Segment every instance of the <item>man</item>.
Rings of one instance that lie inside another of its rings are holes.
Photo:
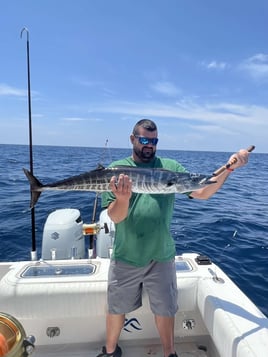
[[[104,193],[102,197],[102,206],[108,209],[108,215],[115,224],[116,230],[112,259],[110,265],[108,281],[108,310],[106,318],[106,345],[98,357],[110,356],[115,357],[121,357],[122,353],[121,348],[117,345],[125,319],[125,314],[135,310],[142,305],[141,296],[143,285],[149,296],[150,306],[153,313],[163,349],[164,357],[177,357],[174,347],[174,319],[177,309],[177,296],[176,273],[174,258],[176,253],[175,244],[170,234],[169,228],[172,218],[175,194],[157,195],[132,193],[132,183],[128,176],[121,174],[117,180],[114,176],[110,182],[111,192]],[[156,156],[157,137],[158,133],[156,124],[148,119],[142,119],[134,127],[130,140],[133,146],[132,156],[115,162],[110,166],[124,165],[153,168],[160,167],[174,171],[181,172],[186,171],[184,167],[174,160],[162,158]],[[187,194],[190,198],[207,199],[213,195],[223,184],[233,170],[247,163],[249,153],[245,150],[240,150],[239,152],[231,156],[228,162],[233,165],[213,180],[218,182]]]

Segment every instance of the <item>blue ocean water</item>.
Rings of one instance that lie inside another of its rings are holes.
[[[189,200],[185,195],[177,195],[171,231],[175,240],[178,254],[185,252],[197,252],[207,255],[222,268],[268,317],[267,299],[268,293],[268,203],[266,187],[268,168],[268,154],[252,153],[249,164],[233,173],[219,192],[207,201]],[[8,261],[29,260],[31,248],[31,223],[29,205],[29,184],[22,170],[23,167],[29,168],[28,147],[21,145],[0,145],[0,261]],[[100,163],[106,166],[112,161],[127,156],[131,154],[131,149],[109,149],[74,147],[34,146],[34,173],[42,182],[47,183],[93,169]],[[48,214],[58,208],[75,208],[80,209],[84,223],[90,223],[92,219],[93,206],[96,194],[86,192],[58,192],[54,191],[43,193],[35,209],[36,223],[36,241],[38,256],[41,256],[41,244],[43,227]],[[174,158],[183,164],[189,171],[209,174],[213,172],[228,160],[230,153],[218,152],[168,151],[158,150],[158,156]],[[97,217],[100,211],[100,204],[98,204]]]

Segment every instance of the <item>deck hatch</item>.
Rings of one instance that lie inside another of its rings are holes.
[[[21,278],[55,277],[62,276],[72,276],[91,275],[95,273],[96,267],[94,264],[78,264],[74,265],[54,264],[50,264],[48,265],[37,265],[39,266],[34,265],[28,266],[21,274]]]
[[[178,272],[187,272],[192,271],[192,267],[188,261],[184,260],[175,260],[176,270]]]

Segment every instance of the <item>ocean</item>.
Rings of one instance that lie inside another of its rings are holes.
[[[222,268],[262,311],[268,317],[267,297],[268,293],[268,203],[266,189],[268,166],[268,154],[252,152],[248,165],[233,172],[219,192],[207,201],[191,200],[184,195],[177,194],[171,231],[175,241],[178,255],[185,252],[196,252],[206,255]],[[29,207],[30,192],[28,182],[22,170],[23,167],[29,168],[29,150],[27,145],[0,145],[0,261],[9,261],[30,260],[31,244],[31,217]],[[34,174],[44,183],[48,183],[96,168],[99,163],[106,166],[112,161],[130,155],[131,149],[71,147],[34,146]],[[35,207],[36,229],[36,243],[38,259],[41,255],[42,232],[48,214],[59,208],[76,208],[80,210],[84,223],[91,223],[93,216],[93,207],[96,197],[96,193],[82,192],[53,192],[44,192]],[[227,162],[231,153],[221,152],[181,151],[158,150],[158,155],[175,159],[181,163],[191,172],[210,174]],[[98,199],[96,219],[100,212],[100,200]]]

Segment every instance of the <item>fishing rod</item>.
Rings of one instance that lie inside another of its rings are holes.
[[[237,158],[234,158],[230,163],[226,163],[228,164],[222,166],[213,173],[213,176],[217,176],[221,174],[223,172],[228,169],[234,164],[237,162]],[[249,153],[253,151],[256,148],[254,147],[256,146],[252,145],[248,147],[247,150]]]
[[[25,26],[21,31],[20,37],[22,38],[24,32],[28,33],[27,34],[27,68],[28,90],[28,112],[29,134],[29,153],[30,167],[30,171],[33,175],[33,152],[32,133],[32,129],[31,108],[31,95],[30,74],[30,63],[29,36],[29,32],[28,30]],[[35,227],[35,211],[34,206],[31,210],[31,214],[32,234],[32,243],[31,260],[33,261],[37,260],[36,244]],[[32,196],[32,191],[31,194]]]

